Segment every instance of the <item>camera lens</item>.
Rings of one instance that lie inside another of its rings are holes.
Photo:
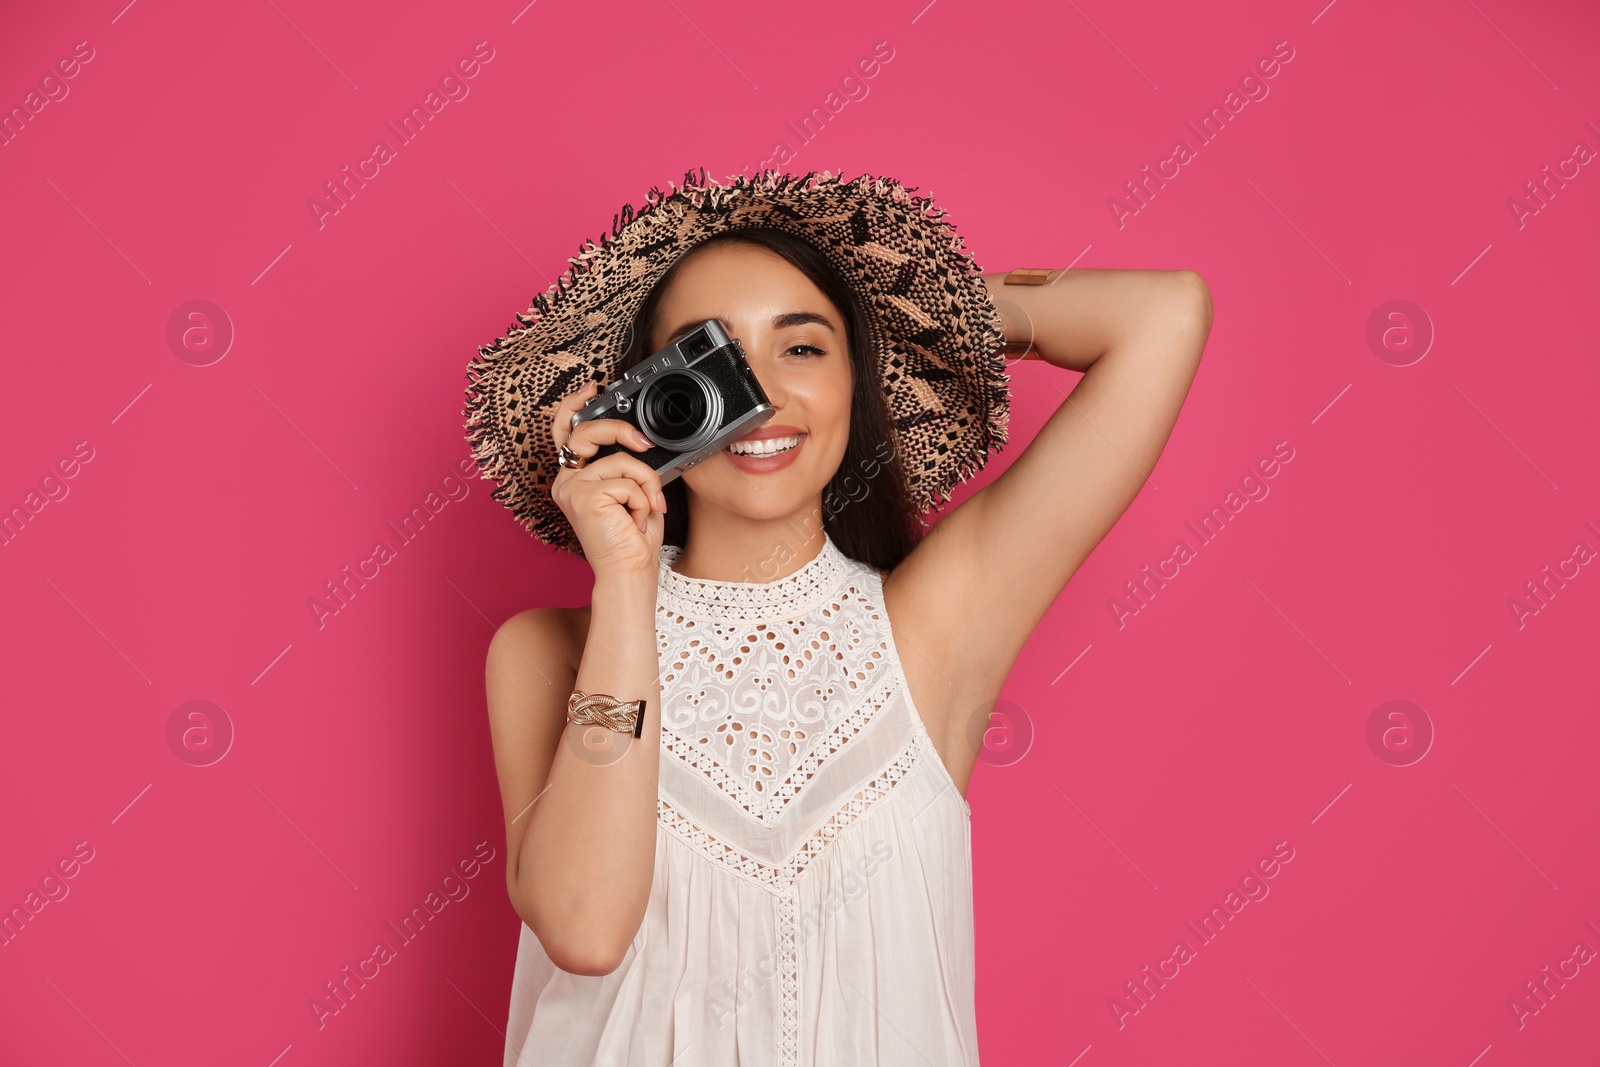
[[[667,371],[655,376],[644,389],[638,399],[638,414],[641,427],[649,437],[664,447],[680,451],[689,451],[700,447],[720,424],[720,399],[704,376],[691,371]]]

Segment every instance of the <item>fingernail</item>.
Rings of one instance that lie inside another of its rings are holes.
[[[655,500],[657,507],[661,512],[666,513],[667,507],[663,492],[658,490],[655,495]]]
[[[652,442],[641,432],[636,432],[634,436],[638,442],[643,447],[652,447]]]

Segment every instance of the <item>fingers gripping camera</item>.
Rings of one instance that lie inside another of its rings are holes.
[[[740,341],[730,338],[717,320],[706,320],[606,387],[572,417],[572,427],[590,419],[616,418],[634,425],[655,444],[636,456],[653,468],[664,485],[774,416],[774,410],[745,357]],[[619,443],[601,444],[592,460],[627,448]]]

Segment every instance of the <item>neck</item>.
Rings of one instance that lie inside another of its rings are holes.
[[[774,582],[794,573],[820,555],[826,540],[822,519],[822,499],[819,493],[808,506],[778,518],[755,518],[708,504],[689,493],[689,531],[685,544],[672,569],[687,577],[726,582]]]

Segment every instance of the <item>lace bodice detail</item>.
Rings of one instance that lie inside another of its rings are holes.
[[[889,1067],[973,1067],[977,1062],[971,894],[971,812],[946,771],[908,690],[883,595],[883,574],[825,540],[819,552],[790,575],[773,582],[721,582],[685,576],[672,569],[682,550],[662,547],[656,611],[661,701],[656,867],[644,920],[622,964],[604,977],[559,972],[525,924],[507,1032],[506,1067],[521,1067],[524,1048],[540,1049],[553,1062],[662,1067],[669,1063],[755,1063],[797,1067],[870,1062]]]
[[[721,582],[684,576],[671,568],[682,551],[676,545],[662,548],[658,594],[658,642],[663,674],[663,746],[758,822],[773,822],[824,762],[845,748],[892,689],[890,675],[898,675],[888,618],[881,605],[881,575],[871,568],[845,556],[829,538],[818,555],[791,575],[770,583]]]

